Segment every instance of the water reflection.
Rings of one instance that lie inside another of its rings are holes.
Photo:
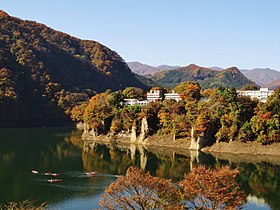
[[[195,151],[178,151],[170,149],[157,147],[157,148],[151,147],[147,148],[140,145],[133,145],[99,144],[95,142],[86,142],[83,146],[83,157],[84,167],[89,170],[104,170],[108,173],[113,174],[124,174],[129,166],[133,165],[139,167],[155,176],[167,178],[171,178],[174,182],[182,179],[184,174],[189,172],[194,167],[201,164],[211,167],[218,167],[224,165],[229,165],[233,168],[237,168],[240,172],[239,180],[243,182],[243,187],[248,196],[248,200],[247,209],[269,209],[268,205],[273,209],[278,209],[280,205],[280,188],[279,184],[280,174],[279,165],[264,162],[256,163],[237,162],[219,157],[215,157],[211,155]]]
[[[90,171],[102,171],[103,173],[114,174],[124,174],[129,166],[136,166],[146,171],[150,171],[150,173],[156,176],[168,178],[173,178],[175,181],[183,177],[183,174],[188,172],[190,167],[190,158],[185,156],[176,155],[176,153],[165,151],[163,151],[167,154],[162,153],[158,153],[152,152],[140,145],[118,145],[110,144],[106,145],[98,144],[95,142],[86,142],[83,146],[83,152],[82,156],[83,164],[84,169]]]
[[[93,180],[84,176],[84,171],[82,163],[82,158],[81,149],[64,139],[69,137],[70,129],[0,129],[0,203],[11,201],[19,201],[27,199],[37,199],[42,202],[46,201],[50,204],[59,202],[73,198],[90,196],[94,195],[98,195],[104,190],[104,186],[110,183],[114,177],[95,177],[99,183],[104,183],[101,188],[96,185],[92,185]],[[48,171],[60,173],[59,179],[63,179],[63,182],[55,183],[47,182],[54,177],[44,175]],[[39,170],[38,175],[30,172],[34,169]]]
[[[183,178],[184,174],[189,172],[195,166],[201,164],[212,167],[224,165],[229,165],[233,168],[236,168],[241,172],[239,177],[248,196],[249,204],[247,209],[261,209],[261,205],[266,209],[270,209],[265,205],[267,204],[273,209],[279,209],[280,203],[280,162],[275,161],[275,157],[273,163],[263,161],[251,161],[259,158],[246,158],[217,155],[214,156],[195,151],[191,151],[183,149],[173,149],[162,147],[151,147],[132,144],[123,145],[111,144],[101,144],[96,142],[82,141],[80,137],[82,133],[69,129],[0,129],[0,203],[11,201],[16,201],[33,198],[48,202],[50,206],[55,209],[87,209],[98,208],[98,204],[99,196],[110,183],[116,179],[116,175],[123,175],[129,166],[136,166],[150,172],[154,176],[171,179],[175,182]],[[45,176],[43,172],[51,171],[59,173],[64,182],[54,183],[48,183],[49,177]],[[94,171],[99,172],[93,177],[89,177],[84,173],[88,171]],[[32,169],[38,170],[40,174],[31,174]]]
[[[273,165],[269,163],[262,162],[262,163],[251,164],[249,163],[240,163],[235,166],[240,170],[240,174],[241,178],[245,185],[247,192],[250,196],[254,196],[260,200],[264,200],[272,209],[279,209],[280,205],[280,169],[279,165]]]

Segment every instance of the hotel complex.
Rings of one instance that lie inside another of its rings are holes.
[[[140,101],[136,99],[124,99],[123,104],[130,105],[136,105],[145,106],[149,104],[150,102],[154,102],[163,100],[162,93],[161,94],[160,90],[151,90],[151,91],[147,93],[147,100],[141,101]],[[173,90],[172,92],[164,94],[164,99],[169,100],[176,100],[177,102],[182,100],[180,96],[180,94],[176,93]]]
[[[247,96],[251,98],[251,99],[255,99],[255,98],[259,100],[260,101],[265,103],[267,100],[268,96],[272,95],[275,92],[272,90],[267,89],[269,88],[260,88],[260,90],[251,90],[241,91],[237,91],[238,93],[238,95],[243,96]]]
[[[182,99],[180,95],[174,91],[167,93],[164,94],[164,98],[160,90],[151,90],[151,91],[147,93],[147,100],[140,101],[136,99],[125,99],[123,100],[123,104],[130,105],[134,105],[145,106],[152,102],[160,101],[164,99],[166,100],[170,100],[181,101]],[[265,103],[270,95],[274,93],[274,91],[267,88],[260,88],[260,90],[255,90],[237,91],[237,92],[239,96],[247,96],[251,98],[252,99],[257,99],[260,101]]]

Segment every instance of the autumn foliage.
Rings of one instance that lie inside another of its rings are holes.
[[[245,201],[245,195],[236,180],[238,174],[238,170],[232,170],[228,167],[224,167],[217,169],[208,169],[202,166],[194,169],[180,182],[178,187],[172,184],[170,180],[154,177],[134,167],[130,167],[127,171],[126,175],[119,178],[109,186],[101,197],[100,205],[106,209],[157,209],[235,209],[242,208]]]
[[[45,125],[51,122],[64,121],[70,122],[69,116],[73,107],[82,101],[80,99],[88,100],[97,92],[101,92],[109,89],[118,90],[131,86],[146,88],[135,76],[121,57],[115,52],[103,45],[95,41],[81,40],[64,33],[54,30],[42,24],[37,23],[33,21],[27,21],[12,17],[0,10],[0,120],[0,125],[7,125],[7,122],[13,122],[17,123],[24,122],[29,123],[36,122],[36,126]]]
[[[276,142],[280,140],[279,97],[280,90],[275,90],[275,94],[269,97],[267,103],[263,103],[252,100],[246,97],[239,97],[234,88],[220,88],[204,91],[202,95],[208,99],[201,99],[200,88],[199,84],[195,82],[186,82],[179,85],[175,88],[178,92],[184,94],[183,100],[179,101],[171,100],[167,100],[152,102],[145,106],[133,105],[127,105],[123,103],[123,98],[130,98],[143,99],[143,92],[138,88],[129,87],[121,91],[114,92],[109,90],[104,93],[97,94],[90,99],[89,103],[85,102],[79,104],[73,107],[74,101],[78,101],[82,99],[83,94],[72,93],[68,96],[61,95],[59,101],[62,107],[72,107],[71,118],[76,121],[88,123],[89,130],[94,129],[98,133],[109,134],[113,136],[123,133],[129,134],[134,126],[138,135],[140,132],[142,119],[146,117],[148,124],[148,128],[147,135],[173,135],[175,139],[191,137],[192,127],[194,137],[203,137],[204,143],[210,145],[216,142],[227,141],[225,142],[238,141],[244,142],[256,140],[264,144]]]
[[[193,64],[187,66],[171,70],[158,72],[148,77],[157,83],[163,86],[170,87],[174,87],[179,84],[188,81],[194,81],[199,82],[203,90],[204,89],[211,88],[211,89],[216,88],[221,86],[226,87],[233,87],[240,88],[245,85],[256,85],[248,79],[235,67],[228,68],[221,71],[211,70],[213,69],[201,67]]]
[[[241,208],[244,203],[245,199],[245,193],[241,189],[239,184],[237,183],[236,178],[238,174],[238,170],[232,170],[227,166],[217,169],[211,169],[202,166],[193,169],[189,174],[185,175],[184,179],[180,183],[179,181],[179,186],[183,187],[184,194],[185,198],[188,202],[186,204],[189,209],[235,209],[239,206]]]
[[[180,192],[177,188],[173,186],[170,180],[166,180],[156,177],[151,176],[149,173],[145,173],[142,171],[134,167],[130,167],[127,171],[126,176],[119,177],[117,181],[113,183],[106,189],[104,194],[101,197],[100,205],[105,208],[114,210],[115,209],[183,209],[179,202],[182,197]]]

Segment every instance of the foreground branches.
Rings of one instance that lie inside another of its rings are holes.
[[[0,204],[0,210],[8,210],[6,209],[13,210],[27,210],[25,209],[32,210],[42,210],[46,209],[47,202],[46,204],[45,202],[37,205],[35,201],[31,200],[25,200],[21,202],[10,202],[6,204]]]
[[[101,197],[100,205],[105,208],[110,210],[119,209],[144,209],[183,209],[183,207],[180,203],[182,196],[180,192],[177,188],[173,186],[170,180],[165,180],[157,177],[153,177],[148,173],[146,174],[140,170],[134,167],[130,167],[127,171],[126,176],[118,178],[118,180],[110,185],[105,191],[105,192]]]
[[[224,209],[241,208],[244,203],[245,197],[245,193],[241,191],[239,184],[236,181],[236,177],[239,173],[238,170],[231,170],[228,166],[217,169],[209,169],[202,167],[195,168],[187,175],[185,175],[184,179],[178,184],[183,188],[185,199],[189,201],[186,204],[188,208],[193,209],[201,208],[212,209]]]
[[[170,180],[166,180],[161,178],[153,177],[148,173],[145,174],[144,172],[134,167],[130,167],[127,171],[126,176],[120,177],[117,181],[113,183],[106,189],[104,194],[101,196],[100,205],[107,209],[125,209],[129,210],[140,209],[216,209],[241,209],[245,201],[245,194],[240,187],[236,180],[238,174],[238,170],[232,170],[228,167],[223,167],[219,169],[209,169],[201,166],[191,171],[177,186],[173,185]]]

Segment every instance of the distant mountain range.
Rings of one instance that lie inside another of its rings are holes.
[[[209,69],[219,71],[224,70],[224,68],[219,67],[215,66],[213,67],[209,67]]]
[[[277,80],[280,80],[280,71],[274,70],[267,68],[254,68],[256,69],[248,70],[243,69],[239,71],[246,77],[254,82],[258,85],[262,87],[264,87],[275,88],[275,84],[277,84]],[[172,66],[164,65],[156,67],[154,67],[138,62],[128,62],[128,64],[132,71],[138,74],[145,75],[150,74],[152,74],[147,77],[152,78],[151,75],[157,73],[162,71],[163,70],[173,70],[179,68],[178,66]],[[223,68],[215,66],[213,67],[209,67],[208,69],[217,71],[221,71],[225,69]]]
[[[156,67],[157,69],[162,70],[170,70],[182,67],[180,66],[174,66],[164,65],[160,65]]]
[[[241,70],[241,71],[245,76],[253,81],[254,81],[261,86],[266,86],[270,83],[276,80],[280,80],[280,72],[278,71],[267,68],[254,68],[256,69],[248,70]]]
[[[163,70],[169,70],[177,68],[181,67],[180,66],[176,66],[162,65],[154,67],[146,64],[143,64],[139,62],[127,62],[127,63],[131,70],[137,74],[141,75],[152,74],[156,73]]]
[[[255,68],[250,70],[244,69],[240,69],[240,72],[249,79],[253,81],[257,84],[262,87],[268,87],[272,89],[276,87],[275,86],[276,83],[277,85],[277,80],[280,80],[280,71],[269,69],[271,68]],[[223,70],[223,68],[217,67],[210,67],[210,69],[219,71]],[[274,85],[270,85],[270,84],[274,84]]]

